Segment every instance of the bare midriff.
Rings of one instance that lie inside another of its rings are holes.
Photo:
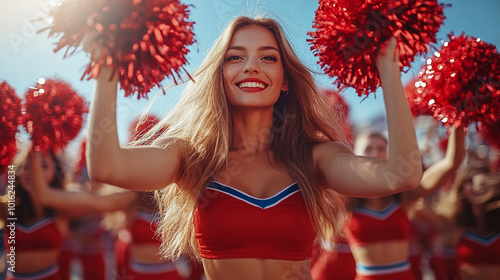
[[[391,241],[372,243],[364,245],[358,246],[351,246],[351,250],[356,261],[360,263],[367,264],[384,264],[395,263],[404,261],[408,259],[409,246],[408,241]]]
[[[203,264],[206,276],[208,280],[232,280],[236,279],[243,280],[265,280],[284,279],[311,280],[310,267],[310,260],[296,261],[269,259],[239,258],[237,259],[203,259]]]
[[[168,260],[164,259],[162,259],[160,254],[159,253],[159,246],[154,244],[131,244],[130,247],[131,258],[141,263],[147,263],[152,264],[169,262]]]
[[[59,261],[58,260],[59,251],[56,249],[50,250],[35,250],[27,252],[16,252],[15,267],[16,273],[31,273],[43,270],[48,268]]]

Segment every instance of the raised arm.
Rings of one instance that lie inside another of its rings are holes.
[[[126,209],[131,206],[137,197],[135,192],[128,191],[104,195],[99,195],[87,192],[72,192],[53,188],[48,185],[43,175],[41,153],[35,151],[31,151],[28,158],[31,175],[32,192],[38,203],[42,206],[52,208],[68,216],[74,217],[78,217],[94,213],[101,213],[122,210]]]
[[[378,55],[377,62],[386,107],[389,142],[388,159],[383,160],[359,156],[355,156],[347,147],[336,143],[329,143],[318,145],[313,152],[314,162],[324,182],[340,193],[351,196],[362,197],[370,197],[385,196],[394,193],[413,189],[419,184],[422,174],[422,166],[413,123],[413,119],[403,90],[398,59],[396,52],[396,38],[391,38],[385,47]]]
[[[132,190],[147,191],[161,189],[173,182],[178,172],[181,149],[180,144],[174,144],[167,147],[153,146],[129,147],[120,147],[117,130],[116,115],[117,83],[117,75],[110,79],[112,69],[103,67],[97,80],[95,94],[90,117],[89,134],[86,149],[89,176],[94,180]]]
[[[461,128],[452,128],[448,141],[448,144],[445,155],[442,159],[433,164],[427,169],[424,171],[423,176],[418,187],[411,191],[403,193],[403,201],[406,203],[411,203],[417,200],[418,198],[423,197],[431,193],[444,184],[448,178],[454,174],[461,164],[465,156],[466,151],[465,146],[465,133],[464,128],[460,127]]]

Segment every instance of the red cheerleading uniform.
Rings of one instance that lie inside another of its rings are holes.
[[[415,280],[422,280],[423,276],[421,266],[424,253],[430,248],[432,243],[435,238],[436,232],[425,223],[417,220],[413,220],[415,221],[411,221],[410,247],[409,254],[409,260],[411,265]]]
[[[434,276],[436,280],[442,280],[457,279],[458,275],[458,269],[456,249],[454,248],[434,247],[429,261],[430,267],[433,272]]]
[[[399,203],[395,202],[382,210],[375,210],[365,207],[357,207],[353,209],[352,215],[345,226],[348,242],[351,247],[367,245],[372,243],[396,240],[402,240],[409,241],[410,235],[410,222],[406,213]],[[372,265],[360,263],[356,263],[356,280],[397,280],[401,279],[410,280],[414,279],[409,260],[401,262],[388,264]]]
[[[500,265],[500,232],[498,232],[485,236],[479,234],[473,231],[468,230],[463,233],[457,247],[457,257],[459,266],[465,263],[474,265],[481,264]]]
[[[124,260],[125,264],[125,272],[119,272],[120,275],[120,279],[132,279],[163,280],[167,279],[172,280],[182,280],[182,279],[177,270],[175,263],[171,262],[149,263],[143,263],[133,259],[130,253],[130,246],[126,247],[127,252],[123,252],[128,258]],[[143,211],[138,211],[130,229],[131,238],[130,245],[149,244],[155,245],[159,248],[161,241],[155,234],[158,225],[154,219],[154,215]]]
[[[105,256],[106,252],[105,241],[104,241],[106,230],[101,226],[102,217],[98,215],[96,216],[91,215],[82,218],[73,220],[72,222],[72,226],[74,234],[75,248],[75,257],[79,259],[82,265],[82,280],[105,280],[106,276],[106,260]]]
[[[263,199],[254,197],[229,186],[213,181],[205,189],[201,196],[196,209],[194,218],[195,236],[198,241],[201,257],[211,259],[240,258],[252,258],[290,260],[298,261],[310,259],[316,232],[297,183],[293,183],[272,197]]]
[[[314,280],[353,280],[356,275],[356,264],[349,246],[347,242],[343,237],[334,244],[329,244],[323,245],[323,251],[315,261],[311,265],[311,275]]]
[[[43,250],[60,250],[63,238],[61,233],[53,218],[51,217],[45,217],[28,226],[16,222],[15,233],[15,244],[9,245],[8,242],[8,236],[6,233],[5,238],[7,253],[10,253],[11,246],[15,246],[15,255],[22,253]],[[39,271],[28,273],[21,273],[8,271],[6,280],[59,280],[59,270],[56,262],[51,266]]]
[[[422,280],[423,278],[421,267],[422,263],[422,260],[423,250],[421,246],[415,245],[411,244],[413,245],[410,245],[409,259],[411,266],[412,272],[414,276],[415,280]]]
[[[70,280],[71,270],[72,263],[75,256],[75,252],[77,248],[75,241],[71,238],[72,239],[64,239],[61,246],[61,250],[59,254],[59,258],[58,262],[60,278],[62,280]]]
[[[131,238],[131,242],[134,244],[151,244],[161,246],[161,240],[155,234],[157,227],[157,223],[154,219],[154,215],[143,211],[138,210],[136,214],[135,218],[130,228]]]
[[[130,258],[130,248],[129,250],[130,245],[131,235],[129,229],[124,228],[120,229],[116,237],[114,245],[115,267],[117,278],[116,276],[116,280],[126,279],[126,275],[127,265],[126,265]]]
[[[379,211],[364,207],[358,207],[354,208],[351,218],[348,220],[346,228],[347,240],[351,246],[361,246],[376,242],[381,242],[395,240],[409,240],[411,231],[410,226],[410,222],[405,211],[400,205],[401,204],[395,202],[384,209]]]

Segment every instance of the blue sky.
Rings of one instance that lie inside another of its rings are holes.
[[[44,26],[43,22],[32,22],[33,19],[46,17],[48,10],[57,1],[51,0],[0,0],[0,35],[2,39],[0,43],[0,80],[5,80],[14,87],[20,97],[39,78],[59,78],[69,82],[86,100],[91,101],[95,81],[79,81],[88,58],[81,51],[70,57],[63,59],[63,52],[56,53],[52,51],[56,38],[47,38],[47,32],[36,34],[36,30]],[[194,30],[196,35],[197,43],[190,47],[189,64],[186,68],[190,72],[199,65],[210,46],[228,21],[234,16],[262,14],[279,19],[303,62],[313,70],[320,71],[316,64],[317,60],[309,50],[306,33],[312,30],[312,23],[318,2],[314,0],[260,0],[256,1],[222,0],[212,0],[208,1],[181,1],[192,5],[190,19],[196,22]],[[458,0],[452,1],[448,0],[439,2],[453,4],[445,10],[446,19],[437,36],[441,43],[445,38],[451,30],[456,34],[465,33],[497,46],[500,46],[500,0]],[[362,102],[353,90],[347,89],[342,94],[350,106],[351,119],[354,124],[362,124],[383,115],[385,111],[381,92],[377,92],[375,99],[373,94]],[[128,126],[150,103],[158,89],[149,94],[150,100],[138,100],[134,98],[124,98],[123,93],[119,93],[118,124],[120,140],[125,141],[128,137]],[[178,90],[173,90],[164,95],[160,95],[151,108],[151,112],[161,116],[175,103]],[[419,57],[408,73],[403,74],[402,79],[405,83],[417,73],[425,58]],[[320,86],[331,87],[332,80],[325,75],[318,75],[317,79]],[[172,80],[165,80],[164,85],[170,84]]]

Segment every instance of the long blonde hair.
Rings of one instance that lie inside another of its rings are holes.
[[[312,150],[314,145],[327,141],[347,142],[335,112],[316,88],[311,72],[299,60],[278,23],[274,19],[239,17],[231,22],[215,43],[200,66],[193,74],[194,81],[188,83],[178,103],[161,122],[145,135],[144,141],[151,141],[151,137],[157,137],[161,129],[169,128],[159,134],[162,139],[169,139],[165,145],[172,144],[177,141],[183,143],[180,178],[173,184],[156,193],[161,219],[157,232],[163,240],[161,250],[163,257],[175,259],[188,252],[199,258],[199,252],[194,234],[193,219],[198,200],[209,181],[222,170],[227,161],[232,138],[231,107],[227,100],[224,87],[223,70],[224,57],[234,33],[242,27],[253,25],[262,26],[270,30],[278,43],[286,78],[289,83],[289,93],[282,93],[275,107],[270,146],[276,164],[288,173],[299,185],[311,216],[315,222],[319,238],[331,240],[340,232],[345,220],[345,212],[343,203],[336,193],[316,180],[317,174],[313,171]]]

